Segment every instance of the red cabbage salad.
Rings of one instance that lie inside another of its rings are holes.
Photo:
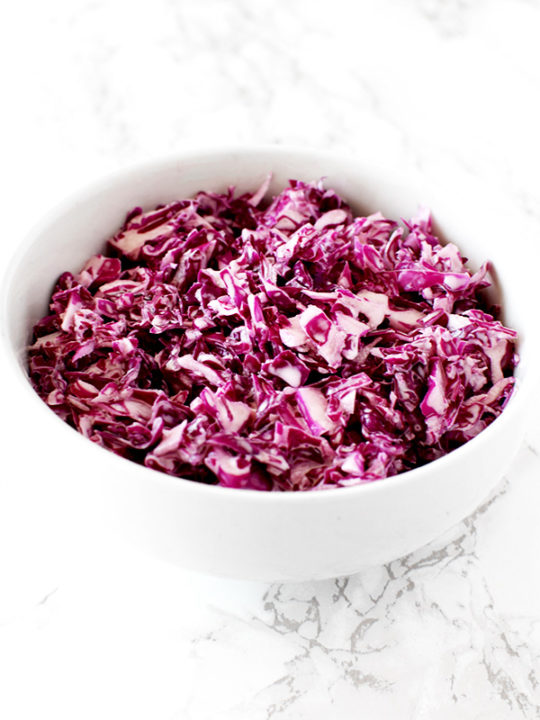
[[[90,258],[78,274],[62,273],[53,290],[48,314],[36,324],[28,356],[29,376],[36,391],[56,414],[92,441],[128,459],[174,476],[234,488],[286,491],[347,487],[383,479],[436,460],[476,436],[500,414],[513,391],[516,333],[503,325],[481,291],[491,283],[488,263],[473,273],[455,245],[437,240],[427,211],[401,224],[382,215],[355,216],[345,201],[321,182],[311,184],[293,180],[279,195],[264,203],[266,185],[254,194],[199,192],[195,197],[163,205],[152,211],[131,210],[121,230],[108,241],[106,251]]]

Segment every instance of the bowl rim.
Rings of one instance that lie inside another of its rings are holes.
[[[44,423],[51,419],[71,437],[71,441],[82,442],[81,451],[105,453],[111,463],[118,463],[152,482],[172,488],[174,492],[211,493],[218,497],[237,498],[232,502],[241,502],[258,498],[254,502],[301,503],[318,503],[322,497],[330,501],[350,499],[358,494],[389,492],[404,485],[422,481],[427,476],[471,454],[475,455],[521,413],[525,412],[535,388],[540,382],[540,373],[534,377],[529,366],[524,379],[518,378],[512,395],[502,413],[486,428],[473,438],[445,455],[422,466],[380,480],[333,488],[318,488],[313,491],[282,491],[235,488],[198,482],[186,478],[176,477],[129,460],[91,441],[59,418],[36,393],[8,335],[9,307],[13,276],[31,249],[50,225],[94,195],[128,181],[132,176],[175,168],[187,164],[210,160],[217,161],[233,154],[248,156],[267,154],[283,158],[293,156],[297,160],[326,160],[334,167],[340,165],[365,171],[375,170],[389,172],[389,167],[338,153],[305,146],[260,144],[209,147],[159,156],[152,159],[127,165],[105,174],[80,188],[55,205],[27,230],[6,264],[0,287],[0,334],[5,350],[18,381],[25,389],[30,403],[33,398],[36,411],[43,412]],[[421,179],[421,173],[407,169],[407,177],[413,176],[418,183]],[[538,351],[540,333],[534,339],[534,350]],[[398,180],[406,175],[392,171]]]

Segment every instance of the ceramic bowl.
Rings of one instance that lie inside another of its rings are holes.
[[[106,527],[177,564],[205,572],[246,579],[281,580],[315,579],[354,573],[364,567],[387,562],[424,545],[473,511],[500,479],[519,446],[527,416],[526,407],[540,368],[536,290],[538,261],[532,261],[533,244],[519,229],[509,210],[483,188],[444,183],[436,185],[409,173],[402,178],[395,170],[365,164],[357,158],[344,159],[313,151],[271,147],[227,150],[194,154],[130,169],[98,183],[56,211],[23,241],[4,281],[1,323],[20,389],[21,402],[28,403],[28,431],[46,438],[51,450],[46,457],[35,457],[36,472],[48,471],[68,479],[83,501],[65,511],[80,514],[97,532]],[[270,193],[281,190],[290,177],[309,181],[322,177],[360,212],[381,211],[391,217],[410,217],[421,203],[430,207],[442,236],[454,241],[475,267],[488,258],[495,265],[505,322],[518,330],[520,363],[516,373],[518,386],[504,412],[479,436],[437,461],[395,477],[361,486],[306,493],[275,493],[223,488],[174,478],[127,461],[95,445],[64,424],[35,394],[25,375],[25,351],[33,324],[45,313],[52,284],[63,270],[77,271],[88,257],[103,248],[104,241],[121,225],[127,210],[138,204],[146,209],[204,190],[221,191],[233,184],[240,192],[255,189],[270,171],[273,175]]]

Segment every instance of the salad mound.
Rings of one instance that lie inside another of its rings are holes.
[[[167,204],[149,212],[134,208],[120,230],[108,242],[106,252],[91,257],[78,274],[62,273],[53,290],[49,314],[37,322],[28,355],[29,376],[37,393],[60,417],[92,441],[124,457],[171,475],[230,487],[263,490],[307,490],[349,486],[379,480],[433,461],[476,436],[500,414],[513,391],[516,333],[503,325],[481,291],[491,283],[488,263],[472,273],[455,245],[437,240],[427,211],[402,224],[376,213],[358,218],[342,198],[321,183],[294,181],[265,205],[266,184],[253,194],[199,192],[195,197]]]

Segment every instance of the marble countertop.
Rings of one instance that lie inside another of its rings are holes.
[[[348,578],[294,585],[221,580],[183,571],[96,534],[77,544],[71,537],[56,538],[48,520],[47,467],[40,478],[25,478],[18,471],[18,453],[32,450],[20,441],[25,419],[18,415],[7,372],[2,365],[4,411],[0,423],[4,443],[0,489],[0,717],[6,720],[145,720],[263,720],[276,719],[460,720],[540,717],[540,417],[535,409],[521,451],[491,497],[470,517],[428,546],[407,557]],[[472,177],[505,194],[535,232],[540,232],[540,187],[537,179],[540,156],[540,3],[536,0],[392,0],[320,3],[313,0],[157,0],[131,4],[114,0],[28,0],[12,4],[2,23],[0,49],[3,95],[0,179],[4,201],[1,261],[4,266],[21,234],[52,205],[99,175],[133,162],[210,144],[289,143],[334,150],[405,169],[413,168],[434,179],[443,174],[457,182]]]

